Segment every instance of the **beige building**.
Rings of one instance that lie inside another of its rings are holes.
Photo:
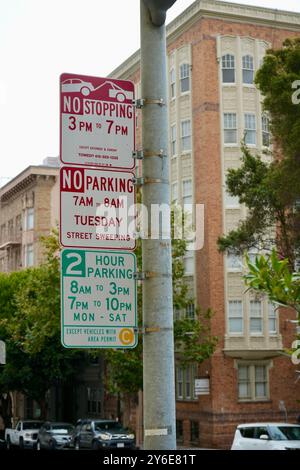
[[[0,272],[8,272],[40,264],[43,257],[42,248],[39,240],[41,235],[48,235],[51,229],[57,225],[59,218],[59,176],[58,160],[56,166],[48,166],[49,160],[45,159],[45,165],[37,166],[30,166],[6,184],[0,190]]]

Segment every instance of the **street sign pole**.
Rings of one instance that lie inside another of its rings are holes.
[[[171,245],[171,239],[163,239],[162,228],[160,226],[157,239],[144,239],[142,243],[143,257],[143,271],[152,273],[143,283],[143,322],[145,330],[143,353],[144,377],[144,449],[176,449],[174,358],[173,322]],[[147,6],[147,1],[141,0],[141,67],[142,97],[144,104],[142,111],[142,135],[143,149],[153,154],[161,149],[167,155],[168,143],[168,132],[166,64],[166,40],[165,25],[155,26]],[[149,215],[153,204],[170,204],[169,183],[169,165],[168,158],[158,156],[151,158],[145,158],[143,162],[143,176],[146,183],[142,186],[143,204],[147,207]],[[151,225],[148,230],[151,234]]]

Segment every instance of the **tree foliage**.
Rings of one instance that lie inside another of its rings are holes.
[[[271,300],[285,307],[293,308],[297,313],[300,321],[300,273],[291,272],[288,260],[286,259],[279,259],[275,250],[272,250],[272,253],[268,256],[261,255],[256,257],[255,262],[251,263],[247,256],[247,263],[249,271],[244,277],[247,285],[251,288],[257,291],[266,293]]]
[[[37,401],[45,415],[47,406],[45,396],[50,387],[58,382],[62,382],[75,373],[80,362],[83,358],[83,354],[77,350],[68,350],[62,347],[60,340],[60,296],[58,245],[57,232],[43,239],[46,252],[46,261],[41,266],[7,274],[0,274],[0,333],[7,345],[7,363],[0,374],[0,389],[2,393],[16,390]]]
[[[217,338],[211,334],[209,320],[213,314],[211,310],[203,312],[200,309],[196,312],[195,319],[182,318],[174,321],[174,340],[176,353],[178,357],[183,365],[194,362],[199,363],[211,356],[217,344]],[[140,336],[138,345],[135,349],[121,350],[106,350],[105,355],[108,369],[107,372],[108,386],[111,391],[125,393],[134,394],[143,388],[142,336]],[[172,239],[172,264],[173,286],[173,306],[174,310],[184,310],[194,300],[189,293],[188,285],[184,277],[184,272],[183,257],[186,252],[186,241],[178,239]],[[139,327],[142,328],[142,286],[138,285],[138,309]],[[138,269],[142,271],[142,257],[141,242],[138,240],[136,252]]]

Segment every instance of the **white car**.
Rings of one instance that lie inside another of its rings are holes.
[[[300,450],[300,425],[283,423],[249,423],[238,425],[235,434],[231,450]]]
[[[62,90],[60,90],[64,93],[80,92],[82,95],[87,96],[92,92],[90,91],[94,91],[94,87],[92,83],[83,81],[84,80],[78,79],[67,79],[62,82],[61,86]]]

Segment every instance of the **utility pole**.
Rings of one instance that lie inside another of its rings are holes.
[[[142,244],[143,271],[145,278],[143,285],[143,321],[144,333],[143,354],[144,376],[144,449],[176,449],[175,402],[173,312],[171,243],[171,239],[163,239],[162,224],[159,225],[157,239],[143,239]],[[166,10],[177,0],[140,0],[141,14],[141,63],[142,123],[142,145],[145,156],[143,162],[142,200],[150,216],[153,205],[170,204],[168,145],[167,77],[166,58],[166,31],[165,24]],[[151,234],[151,221],[149,216],[149,234]]]

